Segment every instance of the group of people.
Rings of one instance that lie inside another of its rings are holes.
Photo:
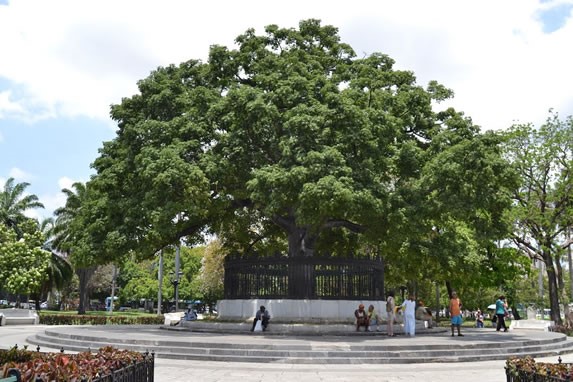
[[[426,308],[421,300],[416,304],[414,295],[410,294],[400,307],[403,312],[404,324],[404,334],[411,336],[415,336],[416,324],[416,308],[420,312],[422,318],[430,323],[432,327],[431,312]],[[371,329],[375,326],[377,331],[381,331],[382,318],[375,309],[374,305],[370,305],[366,311],[364,304],[359,304],[359,308],[354,311],[357,332],[361,327],[365,327],[365,331],[374,331]],[[451,336],[455,336],[456,330],[458,336],[464,336],[461,332],[461,328],[463,320],[462,313],[462,303],[455,291],[451,295],[449,307],[451,323]],[[394,325],[396,318],[396,302],[394,296],[394,291],[389,291],[386,301],[386,319],[388,336],[395,336],[394,331]],[[496,322],[496,330],[499,332],[502,328],[506,333],[508,329],[505,323],[505,319],[508,315],[508,306],[504,296],[500,295],[496,302],[495,314]],[[266,331],[270,318],[270,314],[263,305],[256,313],[252,326],[251,331]],[[476,317],[476,327],[483,327],[483,314],[478,310]]]
[[[508,306],[505,295],[500,295],[496,301],[495,306],[494,313],[492,318],[492,322],[495,326],[498,332],[502,330],[507,333],[508,329],[505,320],[509,315]],[[476,328],[484,328],[484,315],[481,310],[478,309],[475,315],[476,323]]]
[[[432,326],[432,315],[430,310],[425,306],[421,300],[416,303],[414,295],[410,294],[406,300],[402,304],[399,308],[403,311],[404,323],[404,331],[406,335],[415,336],[416,325],[415,324],[417,316],[421,319],[428,322],[430,327]],[[356,325],[356,331],[360,331],[360,327],[364,327],[366,331],[373,331],[370,327],[377,326],[377,331],[381,330],[380,325],[382,321],[381,316],[376,311],[373,305],[370,305],[366,312],[364,305],[360,304],[357,310],[354,312]],[[386,301],[386,319],[388,336],[395,336],[394,329],[394,324],[396,320],[396,303],[393,291],[389,291]]]

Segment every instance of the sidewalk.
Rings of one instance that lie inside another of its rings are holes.
[[[381,365],[356,364],[348,365],[313,365],[254,363],[242,363],[178,360],[157,358],[155,366],[155,382],[183,382],[196,381],[209,382],[230,381],[251,382],[258,381],[262,382],[279,381],[291,382],[342,381],[355,381],[374,380],[382,382],[423,382],[442,381],[469,382],[488,382],[505,381],[504,361],[407,364]],[[26,338],[49,327],[42,325],[10,325],[0,327],[0,348],[9,348],[17,344],[22,347],[26,342]],[[556,363],[558,356],[543,358],[537,358],[538,361]],[[573,354],[562,355],[563,362],[573,363]],[[42,348],[42,351],[57,351],[58,349]],[[424,337],[420,336],[416,340],[425,341]],[[34,350],[32,345],[29,349]]]

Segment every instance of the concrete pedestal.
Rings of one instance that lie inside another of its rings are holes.
[[[360,303],[364,304],[366,311],[371,303],[382,317],[386,316],[386,301],[362,300],[310,300],[274,299],[251,299],[249,300],[220,300],[217,305],[218,311],[218,317],[223,320],[244,320],[252,318],[261,305],[264,305],[270,313],[273,321],[304,322],[348,322],[354,320],[354,312]]]

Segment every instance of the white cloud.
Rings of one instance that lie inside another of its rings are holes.
[[[0,113],[30,113],[29,119],[79,115],[108,120],[109,105],[137,92],[136,81],[145,77],[159,65],[163,66],[193,58],[205,58],[211,44],[231,45],[236,36],[252,26],[261,34],[263,25],[275,23],[281,26],[295,27],[300,19],[313,17],[339,27],[342,38],[356,49],[358,55],[379,51],[388,54],[397,61],[397,68],[414,71],[422,85],[433,78],[453,89],[457,96],[450,104],[472,116],[475,122],[486,128],[505,128],[515,120],[538,122],[544,120],[550,106],[563,114],[573,114],[573,76],[568,75],[573,63],[568,47],[573,36],[573,23],[570,16],[562,28],[550,34],[544,34],[538,13],[551,5],[534,0],[482,1],[474,2],[447,0],[438,2],[366,0],[350,7],[346,1],[313,2],[294,0],[286,6],[272,6],[268,1],[256,0],[239,7],[232,0],[200,3],[181,0],[152,1],[146,0],[128,1],[21,0],[0,8],[0,49],[3,53],[0,63],[0,75],[17,85],[17,91],[3,94],[11,109],[0,106]]]
[[[64,206],[66,202],[66,195],[60,191],[66,189],[72,190],[72,184],[79,180],[73,180],[69,178],[64,176],[64,177],[59,178],[57,182],[58,186],[58,192],[51,194],[42,194],[37,196],[42,204],[46,207],[42,210],[33,211],[40,217],[43,218],[52,217],[55,210],[59,208]],[[78,181],[84,182],[82,179]]]
[[[0,91],[0,120],[7,114],[21,114],[23,111],[22,107],[18,103],[11,101],[11,91]]]
[[[65,176],[58,179],[58,185],[60,189],[60,190],[67,189],[72,190],[72,185],[79,181],[75,181]]]
[[[9,173],[9,177],[14,178],[16,182],[27,182],[33,179],[33,175],[29,173],[28,173],[21,169],[16,167],[10,169]]]

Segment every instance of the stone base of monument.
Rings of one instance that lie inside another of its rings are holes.
[[[218,315],[218,320],[246,320],[254,317],[261,305],[264,305],[269,312],[273,321],[278,321],[294,323],[298,322],[311,323],[323,323],[352,322],[354,319],[354,312],[362,302],[367,310],[371,304],[383,318],[386,316],[386,302],[378,300],[316,300],[306,299],[302,300],[286,299],[238,299],[236,300],[221,300],[217,303]]]
[[[387,335],[387,327],[385,321],[380,325],[372,326],[367,333],[362,326],[358,332],[355,326],[351,321],[344,323],[315,324],[311,323],[297,323],[275,322],[271,319],[268,327],[264,334],[268,335],[309,336],[315,335],[322,336],[328,335],[335,336],[362,335]],[[165,325],[160,328],[164,329],[225,334],[251,334],[252,321],[240,322],[228,322],[206,321],[199,320],[191,321],[186,321],[182,320],[177,326],[169,326]],[[449,331],[449,328],[426,328],[424,321],[416,320],[416,334],[440,333]],[[396,323],[394,326],[394,333],[400,335],[404,335],[404,328],[402,324]]]
[[[538,330],[549,331],[549,327],[553,326],[554,322],[552,321],[532,319],[527,319],[525,320],[512,320],[510,326],[509,330],[520,329],[529,329]]]

